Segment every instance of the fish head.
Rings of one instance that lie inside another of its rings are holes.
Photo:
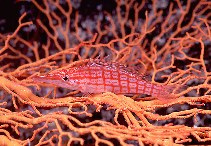
[[[37,83],[44,83],[58,86],[59,87],[66,88],[74,90],[77,90],[78,88],[78,86],[77,79],[72,76],[70,76],[68,71],[65,69],[61,69],[63,70],[56,70],[51,72],[44,75],[37,75],[33,77],[32,78],[33,81]]]

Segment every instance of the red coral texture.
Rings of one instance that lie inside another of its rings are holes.
[[[15,4],[20,6],[20,16],[17,28],[12,32],[0,33],[0,134],[0,145],[38,145],[120,145],[162,145],[211,144],[211,129],[210,125],[211,103],[211,15],[210,11],[211,2],[207,0],[182,0],[166,1],[162,0],[144,1],[127,0],[89,1],[41,0],[21,1],[17,0]],[[140,74],[148,83],[161,87],[173,87],[166,92],[171,93],[160,98],[152,94],[116,94],[112,92],[106,92],[90,94],[81,92],[78,88],[64,88],[58,84],[50,84],[43,82],[33,82],[33,76],[40,76],[63,69],[85,65],[91,59],[97,58],[104,59],[109,58],[109,62],[117,63]],[[175,95],[173,99],[171,95]]]

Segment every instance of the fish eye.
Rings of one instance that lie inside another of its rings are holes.
[[[64,79],[62,80],[67,81],[68,79],[68,77],[66,76],[62,78]]]

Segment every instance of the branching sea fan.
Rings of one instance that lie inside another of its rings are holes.
[[[9,19],[0,18],[0,78],[0,145],[110,145],[164,145],[211,144],[211,127],[210,123],[211,105],[211,59],[211,15],[210,11],[211,3],[207,0],[182,0],[166,1],[160,0],[146,1],[124,0],[89,1],[49,0],[34,0],[26,1],[18,0],[13,3],[18,10],[19,17],[18,24],[15,30],[7,30],[5,25],[9,23]]]

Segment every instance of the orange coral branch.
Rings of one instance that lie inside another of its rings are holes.
[[[84,145],[88,144],[103,145],[143,145],[147,144],[162,145],[170,145],[191,144],[195,142],[211,142],[209,118],[210,118],[211,88],[210,53],[209,49],[211,40],[210,33],[210,15],[209,10],[211,3],[205,0],[196,2],[189,0],[185,2],[178,0],[170,2],[166,1],[161,4],[159,1],[147,2],[138,2],[131,0],[122,1],[118,0],[113,3],[115,7],[109,11],[102,5],[98,5],[93,16],[84,15],[76,3],[69,1],[33,0],[28,4],[33,4],[39,13],[34,22],[22,22],[26,17],[26,12],[20,17],[17,29],[10,35],[0,33],[0,40],[3,44],[0,51],[0,113],[1,117],[0,122],[0,145]],[[31,79],[34,75],[44,74],[66,68],[84,65],[92,58],[98,57],[102,59],[107,56],[111,62],[118,62],[132,68],[140,68],[139,72],[145,75],[146,80],[154,84],[168,85],[174,87],[171,91],[177,98],[160,100],[156,97],[147,95],[117,95],[111,92],[89,95],[85,95],[79,91],[74,91],[43,83],[34,83]],[[33,38],[25,39],[23,28],[28,28],[29,24],[34,26],[39,37],[45,37],[44,42]],[[147,80],[147,76],[153,76]]]

